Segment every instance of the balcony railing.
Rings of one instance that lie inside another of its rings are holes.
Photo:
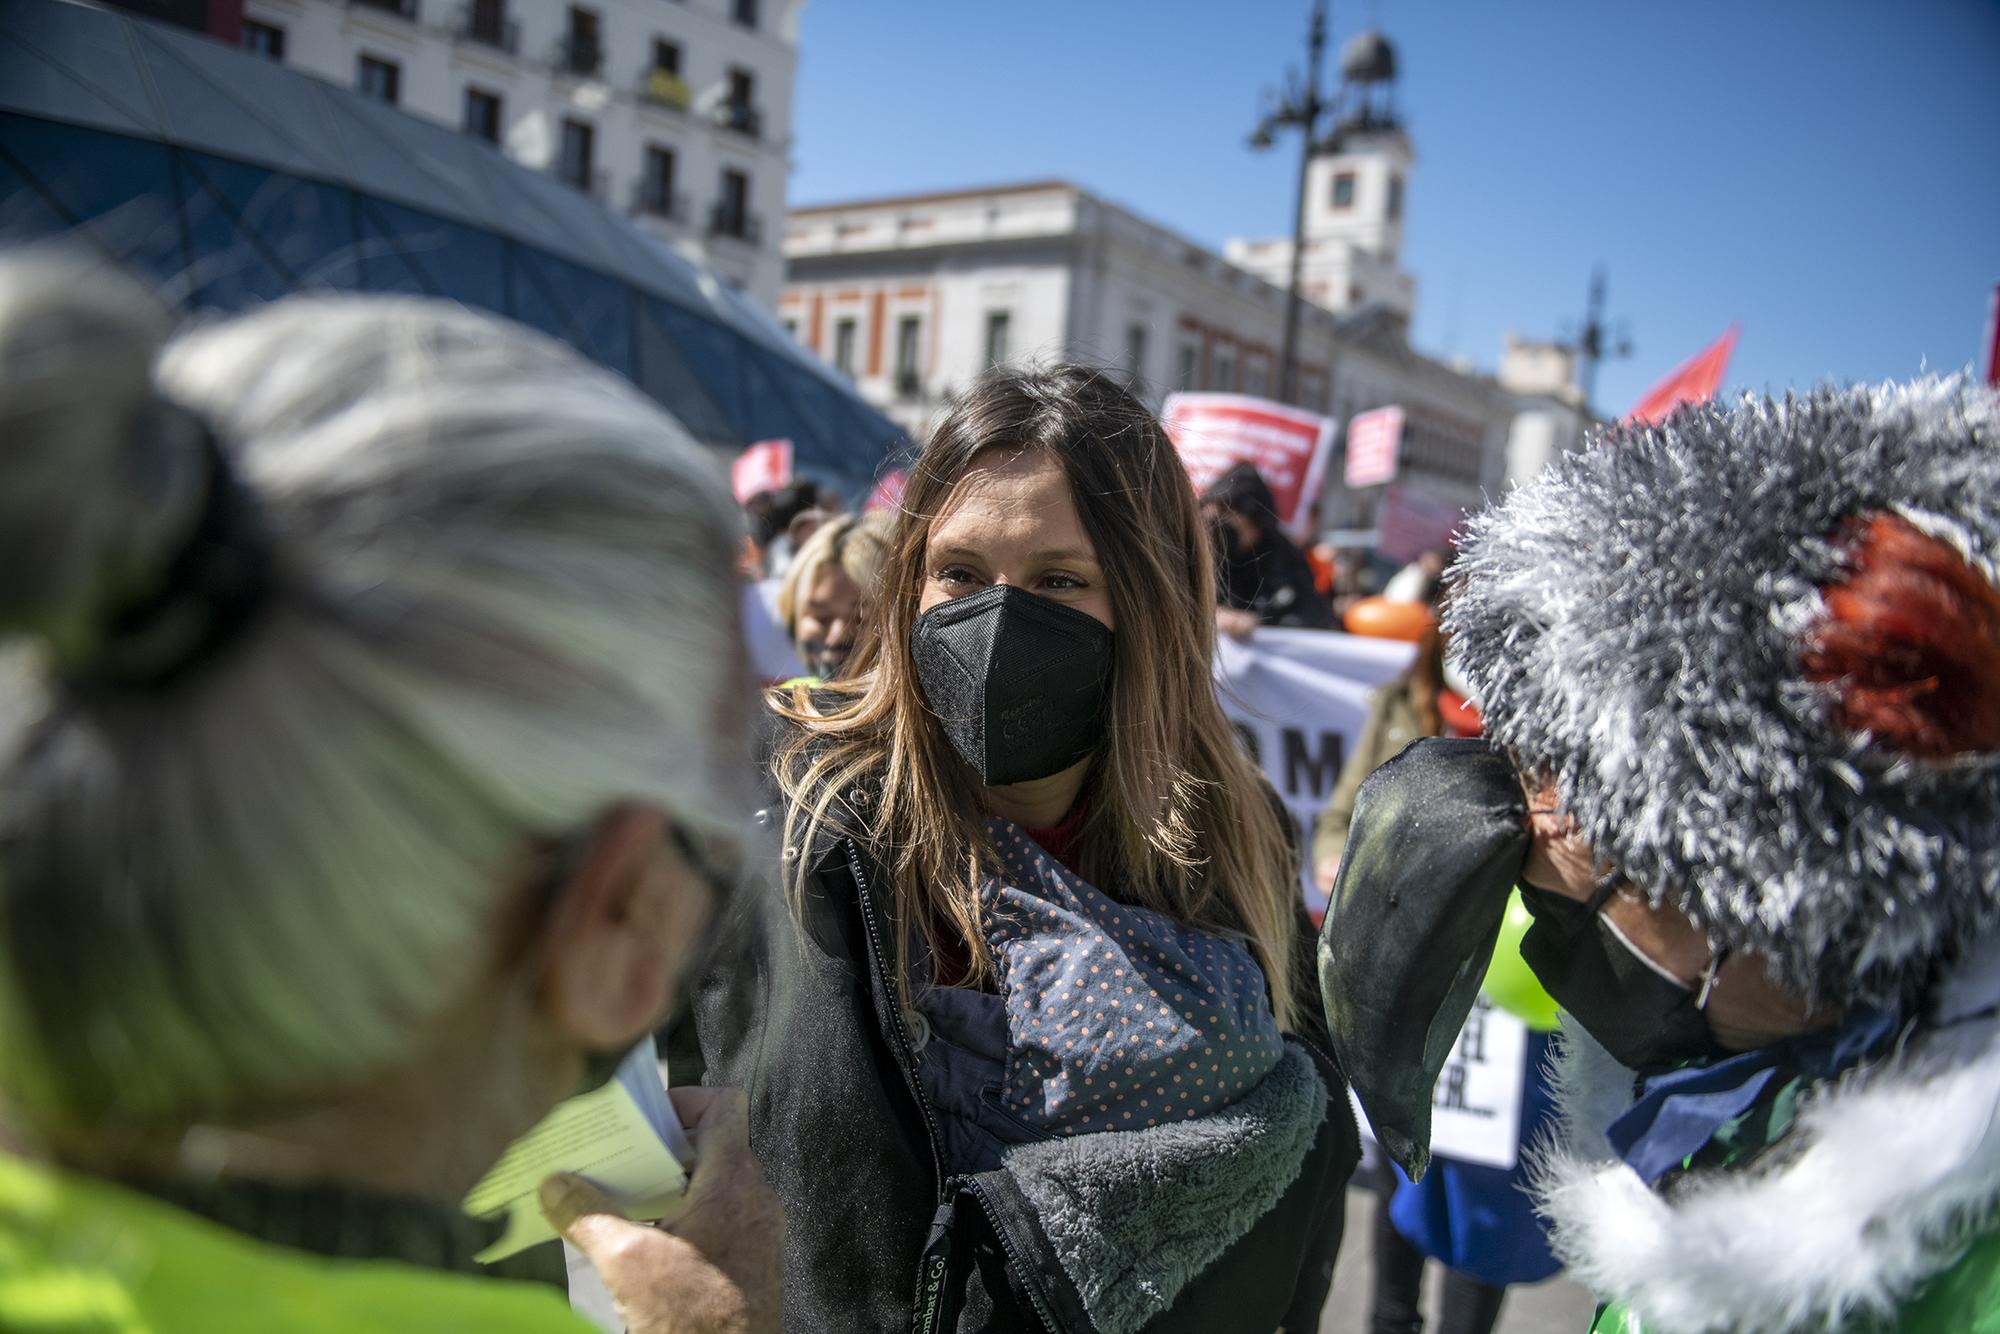
[[[756,107],[745,103],[725,101],[716,105],[714,112],[715,123],[724,128],[754,138],[761,137],[761,111]]]
[[[573,34],[562,38],[558,45],[555,63],[559,71],[578,76],[595,77],[601,70],[603,62],[603,49],[600,40],[579,38]]]
[[[419,0],[345,0],[350,9],[362,9],[394,15],[413,22],[419,18]]]
[[[653,182],[641,180],[634,185],[630,207],[631,213],[639,216],[685,223],[687,214],[686,197],[682,192],[659,189]]]
[[[758,215],[718,202],[712,209],[709,222],[709,233],[713,236],[729,237],[754,245],[761,244],[761,219]]]
[[[608,173],[601,170],[580,170],[559,160],[549,167],[550,174],[566,185],[602,202],[608,198]]]
[[[476,5],[460,8],[453,36],[459,41],[479,44],[517,55],[519,48],[519,26],[517,22],[505,18],[503,13],[482,9]]]
[[[905,369],[897,371],[894,386],[897,400],[907,402],[915,401],[921,397],[922,388],[919,374],[914,370]]]
[[[644,101],[684,111],[689,107],[691,100],[691,91],[686,81],[680,76],[667,70],[655,67],[646,71],[640,80],[639,95]]]

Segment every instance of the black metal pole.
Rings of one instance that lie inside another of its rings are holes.
[[[1605,350],[1603,318],[1606,292],[1606,281],[1604,268],[1600,265],[1593,268],[1589,289],[1585,324],[1579,340],[1579,385],[1585,410],[1590,411],[1598,367]]]
[[[1309,33],[1308,72],[1300,113],[1302,141],[1286,309],[1279,382],[1279,398],[1288,404],[1297,402],[1297,342],[1302,309],[1301,275],[1304,250],[1309,170],[1316,144],[1318,119],[1323,108],[1319,93],[1322,55],[1326,36],[1327,12],[1326,0],[1316,0]]]

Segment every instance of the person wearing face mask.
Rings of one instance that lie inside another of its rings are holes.
[[[1344,1186],[1359,1150],[1341,1079],[1318,1043],[1297,864],[1274,801],[1224,718],[1212,683],[1213,567],[1189,481],[1160,423],[1114,378],[1085,367],[992,371],[949,408],[914,464],[884,565],[859,672],[775,698],[786,727],[775,759],[797,932],[763,958],[713,970],[694,997],[696,1028],[709,1076],[751,1088],[753,1142],[792,1218],[786,1260],[789,1330],[850,1330],[1265,1333],[1316,1329],[1338,1245]],[[797,978],[796,1022],[781,1029],[759,1012],[757,975]]]
[[[1334,629],[1332,607],[1318,589],[1309,559],[1282,530],[1271,489],[1253,463],[1240,462],[1223,473],[1201,495],[1202,512],[1216,546],[1219,613],[1217,626],[1235,637],[1246,638],[1257,625],[1313,629]]]
[[[891,522],[886,514],[842,515],[823,524],[799,550],[779,587],[776,611],[808,673],[822,682],[839,676],[862,637],[869,604],[884,559]]]
[[[92,261],[31,251],[0,258],[0,1082],[0,1328],[19,1331],[585,1333],[558,1288],[494,1278],[474,1260],[503,1226],[460,1211],[471,1186],[560,1100],[593,1085],[662,1019],[717,923],[748,909],[731,868],[748,852],[748,717],[730,556],[740,529],[727,495],[684,431],[629,387],[545,336],[443,302],[343,297],[287,299],[174,336],[151,295]],[[689,1207],[669,1229],[627,1222],[587,1180],[556,1176],[541,1187],[548,1217],[598,1266],[633,1334],[777,1332],[782,1216],[749,1153],[741,1092],[692,1088],[673,1095],[696,1152]]]
[[[1957,378],[1686,409],[1658,426],[1618,429],[1476,519],[1452,575],[1445,619],[1457,666],[1479,695],[1491,741],[1419,742],[1364,785],[1321,951],[1323,994],[1343,1064],[1384,1143],[1414,1172],[1424,1167],[1434,1035],[1457,1023],[1513,882],[1535,915],[1521,952],[1567,1015],[1555,1071],[1563,1122],[1535,1183],[1559,1256],[1604,1299],[1595,1329],[1633,1334],[1765,1334],[1812,1330],[1966,1331],[2000,1327],[2000,802],[2000,396]],[[1409,854],[1415,828],[1447,834]]]

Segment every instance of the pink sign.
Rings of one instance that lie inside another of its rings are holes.
[[[1403,485],[1390,487],[1383,499],[1378,514],[1377,549],[1395,561],[1408,563],[1429,548],[1449,548],[1455,544],[1457,533],[1465,518],[1464,510]]]
[[[761,492],[779,489],[791,481],[793,474],[793,445],[789,439],[775,439],[755,443],[746,448],[732,464],[732,484],[734,495],[740,505]]]
[[[1344,480],[1350,490],[1388,483],[1396,476],[1405,415],[1403,408],[1391,406],[1357,414],[1348,423]]]
[[[901,500],[907,481],[906,471],[893,468],[881,477],[864,504],[864,512],[894,511],[900,508]]]
[[[1236,394],[1183,393],[1168,396],[1161,416],[1198,493],[1236,463],[1247,461],[1255,466],[1272,490],[1281,524],[1296,538],[1308,537],[1313,503],[1318,497],[1334,429],[1331,418],[1258,398]]]

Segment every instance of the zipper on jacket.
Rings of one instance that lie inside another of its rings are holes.
[[[892,1011],[891,1035],[906,1079],[923,1115],[939,1205],[945,1205],[950,1199],[938,1145],[941,1138],[932,1109],[917,1077],[915,1057],[912,1052],[899,1001],[900,994],[888,971],[883,941],[878,928],[867,878],[862,869],[859,849],[852,837],[844,837],[842,841],[850,873],[854,879],[865,925],[870,939],[876,973]]]
[[[911,1334],[943,1334],[956,1323],[957,1304],[951,1282],[951,1265],[957,1222],[957,1197],[951,1194],[937,1209],[919,1264],[917,1293],[912,1313]]]
[[[1014,1245],[983,1187],[971,1177],[945,1177],[938,1143],[941,1138],[932,1109],[918,1079],[907,1031],[899,1011],[890,1028],[906,1079],[925,1120],[939,1204],[919,1266],[918,1285],[911,1326],[915,1334],[946,1334],[946,1319],[955,1319],[957,1302],[949,1288],[957,1223],[956,1195],[963,1189],[977,1197],[1045,1332],[1055,1334],[1059,1329],[1034,1278],[1034,1272]],[[899,993],[892,984],[874,911],[872,896],[856,842],[850,837],[842,840],[849,870],[855,882],[865,925],[870,938],[877,977],[893,1008]]]
[[[975,1178],[968,1177],[958,1179],[980,1202],[1007,1258],[1009,1267],[1019,1278],[1021,1286],[1047,1334],[1056,1334],[1060,1327],[1052,1315],[1039,1288],[1034,1270],[1017,1250],[993,1203],[984,1186]]]

